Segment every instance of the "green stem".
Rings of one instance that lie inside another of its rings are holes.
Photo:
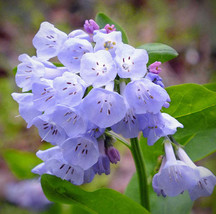
[[[148,189],[147,177],[146,172],[145,165],[143,157],[138,140],[137,138],[132,138],[131,140],[130,138],[131,144],[131,153],[132,153],[135,164],[138,177],[139,187],[139,191],[140,195],[141,205],[147,209],[149,211],[150,211],[150,207]]]

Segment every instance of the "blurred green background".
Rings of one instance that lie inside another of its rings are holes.
[[[128,34],[130,45],[137,46],[145,43],[154,42],[164,43],[176,49],[179,53],[179,57],[169,62],[163,64],[163,71],[161,75],[166,86],[190,82],[202,84],[215,81],[216,77],[216,1],[210,0],[183,0],[179,1],[171,0],[111,0],[107,1],[93,0],[11,0],[5,1],[1,0],[0,3],[0,186],[3,187],[9,182],[16,181],[17,178],[11,173],[9,168],[3,158],[3,153],[7,150],[11,148],[35,153],[42,146],[46,146],[44,142],[42,144],[35,128],[26,129],[26,125],[21,117],[16,117],[18,114],[18,105],[12,99],[10,94],[15,91],[21,91],[15,85],[12,69],[19,64],[17,57],[24,52],[30,55],[35,55],[35,51],[32,44],[32,39],[39,28],[41,22],[46,20],[52,23],[59,29],[68,33],[77,28],[82,28],[85,20],[94,18],[96,13],[100,11],[105,13],[122,26]],[[116,145],[119,149],[122,155],[120,164],[113,167],[111,175],[107,176],[97,176],[93,183],[86,185],[85,189],[93,190],[99,187],[104,186],[110,187],[123,192],[126,186],[135,170],[131,155],[128,150],[121,145]],[[202,198],[196,201],[192,212],[199,214],[216,213],[216,189],[213,195],[207,198]],[[32,213],[32,211],[24,210],[6,202],[3,192],[3,188],[0,188],[0,213]],[[207,167],[216,174],[216,155],[214,154],[204,160],[200,163]]]

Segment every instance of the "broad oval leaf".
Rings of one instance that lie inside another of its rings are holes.
[[[20,179],[30,179],[36,177],[36,175],[31,172],[32,168],[41,163],[41,159],[40,161],[35,154],[28,152],[21,151],[17,150],[13,150],[11,149],[9,150],[5,150],[3,153],[3,157],[8,165],[10,169],[15,176]]]
[[[174,136],[178,142],[184,145],[186,150],[193,161],[197,161],[216,151],[216,140],[215,136],[216,126],[216,92],[210,90],[203,86],[195,84],[185,84],[181,85],[173,86],[167,88],[167,92],[169,93],[171,99],[171,103],[169,109],[164,109],[164,112],[168,113],[175,118],[184,125],[184,129],[178,129],[177,133]]]
[[[121,26],[120,26],[114,21],[109,17],[103,13],[97,13],[96,16],[95,20],[100,27],[100,28],[104,28],[106,24],[110,24],[110,25],[114,24],[116,29],[116,30],[121,31],[122,35],[122,39],[124,43],[128,44],[128,38],[125,31],[124,30]]]
[[[52,201],[57,202],[69,204],[74,204],[83,207],[91,213],[108,214],[112,213],[113,214],[117,214],[121,213],[128,214],[132,213],[149,214],[149,212],[139,204],[122,194],[118,192],[111,189],[100,189],[93,192],[89,192],[85,191],[79,187],[72,184],[67,181],[61,179],[51,175],[43,175],[41,181],[42,187],[47,198]]]
[[[155,62],[155,61],[159,61],[163,63],[168,61],[178,56],[178,54],[176,50],[167,45],[160,43],[149,43],[142,45],[137,48],[141,49],[145,49],[148,53],[149,57],[149,60],[148,65],[149,65]]]

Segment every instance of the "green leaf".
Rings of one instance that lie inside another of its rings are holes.
[[[155,61],[159,61],[163,63],[168,61],[178,56],[178,54],[176,50],[167,45],[160,43],[149,43],[142,45],[137,48],[141,49],[145,49],[148,53],[149,57],[149,60],[148,65],[149,65],[155,62]]]
[[[41,163],[41,161],[37,158],[35,154],[28,152],[21,151],[17,150],[6,150],[3,152],[3,156],[8,165],[10,169],[17,178],[22,179],[30,179],[35,177],[36,175],[31,172],[32,168]]]
[[[169,108],[164,110],[164,112],[168,113],[175,118],[184,125],[184,129],[178,129],[177,133],[174,136],[177,140],[181,144],[185,145],[185,149],[189,154],[192,158],[192,159],[196,161],[201,159],[215,151],[216,151],[216,140],[215,136],[216,124],[216,93],[210,90],[203,86],[195,84],[182,84],[184,85],[172,86],[167,88],[167,92],[169,93],[171,99],[171,103]]]
[[[73,205],[74,204],[83,207],[91,213],[108,214],[112,213],[113,214],[125,213],[123,214],[137,213],[144,214],[149,212],[145,210],[142,206],[136,203],[132,200],[125,196],[120,193],[110,189],[100,189],[93,192],[89,192],[85,191],[79,187],[72,184],[67,181],[61,179],[51,175],[43,175],[41,181],[42,187],[47,198],[52,201],[57,202],[69,204]]]
[[[104,28],[106,24],[110,24],[110,25],[114,24],[117,31],[121,31],[122,35],[122,39],[124,43],[128,44],[128,39],[126,34],[123,28],[120,26],[110,18],[106,15],[103,13],[98,13],[96,16],[95,20],[100,27],[100,28]]]
[[[202,85],[209,90],[216,92],[216,83],[208,83],[206,84]]]

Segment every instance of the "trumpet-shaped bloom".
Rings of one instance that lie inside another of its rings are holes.
[[[87,33],[82,30],[78,29],[79,30],[75,30],[71,32],[68,36],[68,38],[73,38],[84,39],[90,41],[90,37]]]
[[[186,153],[182,148],[179,148],[177,152],[177,154],[180,159],[181,160],[193,169],[194,169],[195,173],[196,173],[195,182],[190,185],[188,189],[189,194],[191,198],[191,200],[195,200],[200,197],[204,196],[208,196],[212,194],[213,191],[216,184],[216,177],[211,171],[204,167],[200,166],[196,166],[191,160]]]
[[[148,55],[146,50],[142,49],[136,49],[129,45],[125,44],[122,44],[118,46],[115,53],[116,55],[115,60],[117,64],[118,71],[118,75],[122,78],[131,78],[136,79],[140,78],[144,76],[147,70],[146,63],[147,65],[148,59]]]
[[[40,115],[41,115],[41,111],[40,111],[36,108],[35,107],[33,101],[33,97],[32,93],[12,93],[12,96],[15,101],[19,104],[19,112],[22,117],[26,122],[28,124],[27,127],[29,128],[31,125],[32,120],[36,117]]]
[[[153,113],[155,114],[159,112],[164,104],[169,100],[169,96],[166,91],[166,90],[148,80],[149,79],[143,79],[139,80],[133,81],[129,83],[128,84],[125,89],[125,96],[127,100],[127,101],[132,108],[134,108],[134,111],[136,114]]]
[[[168,135],[172,135],[176,132],[178,127],[183,128],[183,125],[176,120],[176,119],[165,113],[160,113],[154,114],[148,113],[150,114],[146,114],[140,115],[140,128],[143,132],[143,136],[147,138],[148,145],[152,145],[160,138]]]
[[[126,113],[123,119],[117,123],[115,124],[111,127],[113,131],[117,133],[122,135],[123,137],[128,138],[133,138],[137,137],[141,129],[140,130],[139,119],[140,115],[136,115],[133,110],[132,108],[128,108]]]
[[[91,85],[91,84],[95,87],[100,87],[115,79],[116,74],[116,68],[114,62],[110,53],[104,50],[101,50],[94,53],[87,53],[82,57],[81,62],[80,74],[83,79],[87,84]]]
[[[52,115],[53,121],[65,130],[65,131],[69,137],[75,137],[77,136],[85,133],[87,126],[86,122],[81,116],[77,109],[73,108],[70,108],[65,106],[57,105]]]
[[[82,111],[84,116],[93,123],[98,126],[102,128],[110,127],[111,126],[118,122],[124,117],[126,112],[126,108],[123,97],[117,93],[100,88],[93,88],[85,98],[83,101],[82,106]]]
[[[63,156],[68,162],[70,164],[78,166],[86,170],[93,166],[98,160],[99,156],[98,144],[96,140],[93,138],[91,138],[86,136],[82,136],[80,137],[74,138],[70,138],[65,141],[61,146],[63,151]]]
[[[81,167],[74,165],[70,164],[64,159],[63,154],[61,148],[57,147],[53,147],[53,148],[43,151],[39,151],[37,152],[37,156],[42,159],[45,163],[40,164],[33,169],[32,172],[41,175],[45,173],[48,174],[54,175],[61,178],[61,179],[66,180],[76,185],[81,185],[84,181],[84,171]]]
[[[42,22],[39,30],[33,39],[33,44],[37,51],[37,55],[39,58],[48,59],[57,56],[63,44],[66,40],[68,35],[63,32],[54,27],[55,26],[47,22]]]
[[[82,98],[84,95],[86,87],[85,86],[85,82],[77,75],[72,73],[66,72],[60,77],[57,77],[53,82],[53,87],[56,91],[56,98],[58,103],[62,105],[66,105],[72,107],[77,105],[81,102]]]
[[[194,170],[183,162],[184,161],[180,161],[176,160],[174,152],[171,143],[167,142],[165,142],[165,151],[166,153],[165,162],[162,166],[161,170],[155,175],[153,179],[154,181],[154,188],[158,194],[160,194],[170,196],[176,196],[182,193],[186,190],[187,190],[190,185],[190,184],[194,182]]]
[[[22,62],[17,66],[17,72],[15,76],[16,83],[22,90],[24,92],[28,91],[32,89],[32,84],[37,81],[39,81],[41,77],[43,77],[45,72],[45,68],[44,64],[40,62],[33,57],[29,57],[27,54],[23,54],[19,56],[18,60]]]
[[[80,61],[82,57],[85,53],[92,52],[93,50],[93,48],[90,42],[84,39],[74,38],[69,38],[64,44],[61,48],[60,53],[59,51],[58,57],[59,61],[65,66],[66,66],[68,70],[74,73],[78,73],[80,68]]]
[[[62,127],[61,127],[56,123],[53,120],[52,115],[42,115],[37,117],[32,121],[32,125],[35,125],[38,129],[39,135],[41,136],[42,140],[49,142],[54,145],[62,143],[66,138],[66,134]]]
[[[56,91],[54,88],[53,90],[52,81],[45,81],[43,82],[37,82],[32,85],[33,100],[35,108],[36,108],[40,111],[44,111],[51,112],[54,108],[56,104]]]

